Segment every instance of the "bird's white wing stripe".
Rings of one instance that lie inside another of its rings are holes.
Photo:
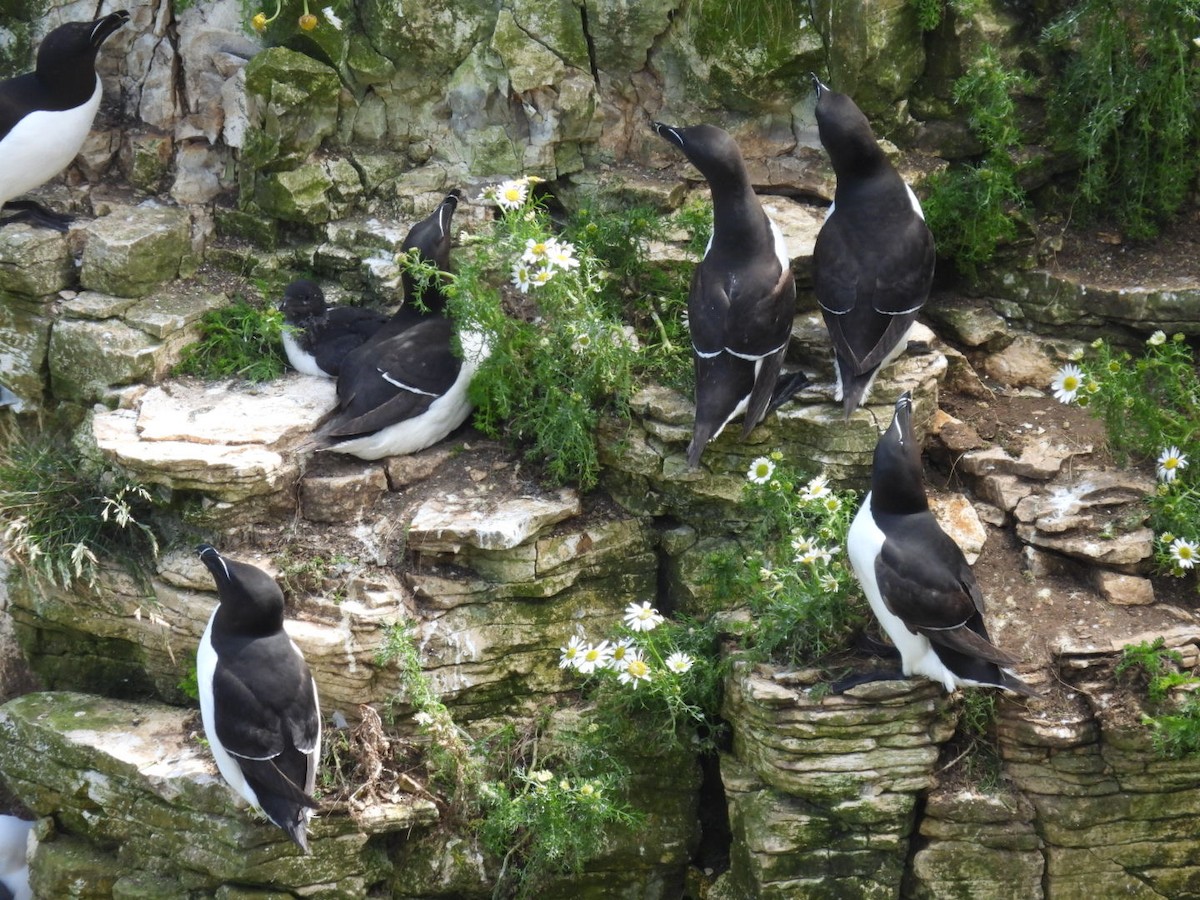
[[[393,378],[385,371],[381,369],[377,369],[385,381],[401,389],[415,394],[437,398],[439,394],[422,390],[406,384]]]
[[[724,350],[719,350],[708,352],[700,350],[693,342],[693,350],[696,355],[704,359],[710,359],[720,355]]]
[[[783,344],[765,353],[756,355],[739,353],[729,348],[725,348],[725,351],[738,358],[748,361],[756,362],[767,358],[779,352],[787,347],[788,343],[786,340]]]

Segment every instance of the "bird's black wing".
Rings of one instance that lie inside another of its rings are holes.
[[[357,307],[342,307],[330,311],[326,322],[312,337],[312,351],[317,364],[322,370],[335,377],[339,374],[344,358],[373,337],[388,320],[388,316],[380,311]]]
[[[0,84],[0,141],[32,109],[45,107],[44,90],[32,72],[11,79]]]
[[[462,362],[452,350],[452,325],[445,317],[436,316],[427,318],[398,335],[370,345],[370,365],[361,365],[350,379],[344,373],[338,379],[339,409],[326,432],[330,437],[345,437],[373,432],[421,414],[453,385],[458,376]]]
[[[1004,666],[1016,665],[1016,660],[990,643],[982,617],[984,601],[974,574],[958,546],[937,525],[930,513],[909,516],[902,528],[892,529],[885,540],[875,566],[878,585],[885,604],[911,630],[964,655]]]

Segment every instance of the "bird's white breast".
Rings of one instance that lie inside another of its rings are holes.
[[[306,375],[327,378],[332,377],[318,366],[314,355],[304,350],[294,336],[285,328],[282,334],[282,340],[289,363],[295,370]]]
[[[78,153],[92,126],[102,95],[101,82],[97,75],[96,87],[88,101],[77,107],[60,111],[34,111],[23,117],[0,142],[0,205],[33,189],[54,177],[69,165]]]
[[[197,683],[203,724],[207,741],[220,773],[233,790],[257,808],[261,808],[256,793],[247,783],[239,765],[224,748],[217,735],[214,695],[214,680],[218,658],[212,643],[213,622],[217,610],[213,610],[197,650]]]
[[[901,655],[902,669],[905,675],[922,675],[941,684],[947,692],[953,691],[961,682],[942,662],[927,638],[910,630],[901,619],[889,610],[882,596],[876,575],[875,562],[884,544],[885,536],[875,522],[870,509],[871,495],[868,491],[847,535],[847,552],[852,568],[877,619]]]

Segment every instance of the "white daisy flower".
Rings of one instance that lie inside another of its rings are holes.
[[[1200,548],[1195,543],[1184,538],[1177,538],[1171,544],[1169,550],[1170,556],[1180,568],[1191,569],[1195,565]]]
[[[608,641],[603,641],[599,644],[586,646],[577,658],[575,664],[576,669],[583,674],[591,674],[599,668],[605,667],[612,653],[612,648]]]
[[[582,639],[578,636],[572,636],[565,647],[560,648],[561,655],[559,664],[560,668],[577,667],[579,659],[586,647]]]
[[[532,284],[531,277],[531,272],[527,265],[520,261],[513,265],[512,276],[512,284],[516,287],[523,293],[528,292]]]
[[[657,610],[651,607],[647,600],[641,603],[631,602],[627,607],[624,614],[624,620],[627,627],[634,631],[645,632],[652,630],[664,621],[664,617],[659,614]]]
[[[631,638],[622,638],[615,642],[612,647],[612,651],[607,661],[608,667],[616,671],[622,671],[628,663],[629,656],[636,646],[634,642]]]
[[[322,13],[327,22],[337,31],[341,31],[343,26],[343,22],[334,12],[332,6],[326,6],[322,11]]]
[[[810,501],[822,499],[830,494],[831,490],[828,486],[828,478],[824,475],[820,475],[811,480],[801,492],[801,499],[805,501]]]
[[[683,674],[690,670],[694,661],[690,655],[682,652],[675,652],[668,656],[665,661],[665,665],[667,669],[677,674]]]
[[[547,257],[549,265],[565,271],[579,266],[579,261],[575,256],[575,247],[569,242],[560,242],[555,240],[547,248]]]
[[[556,241],[552,238],[540,241],[536,239],[531,238],[526,240],[525,249],[521,257],[522,261],[531,265],[536,265],[548,260],[549,252],[550,248]]]
[[[1151,346],[1158,346],[1163,345],[1166,341],[1166,336],[1164,330],[1156,330],[1147,340],[1147,344]]]
[[[758,484],[764,484],[768,482],[772,476],[775,470],[775,464],[766,457],[758,457],[752,461],[747,474],[747,478],[751,483]]]
[[[490,195],[502,209],[511,210],[517,210],[525,204],[528,194],[528,185],[525,179],[503,181]]]
[[[625,668],[617,677],[621,684],[632,684],[635,690],[640,681],[651,681],[651,671],[649,665],[643,660],[641,649],[634,649],[629,651]]]
[[[1163,450],[1157,462],[1157,475],[1163,481],[1169,483],[1173,481],[1181,471],[1189,465],[1186,454],[1180,452],[1176,446],[1171,446]]]
[[[550,268],[540,268],[530,274],[530,282],[532,286],[540,286],[549,282],[554,277],[554,270]]]
[[[1077,393],[1083,387],[1084,375],[1080,368],[1072,364],[1067,364],[1058,371],[1051,383],[1055,398],[1066,405],[1074,401]]]
[[[584,331],[575,336],[573,344],[573,349],[578,353],[586,352],[591,346],[592,340],[590,335]]]
[[[431,725],[434,721],[433,717],[429,712],[421,711],[414,714],[414,721],[418,726],[427,727]]]
[[[840,510],[842,503],[840,499],[834,495],[831,494],[823,499],[822,504],[828,513],[835,513]]]

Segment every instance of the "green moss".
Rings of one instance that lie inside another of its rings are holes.
[[[44,13],[46,5],[45,0],[0,0],[0,80],[29,71],[32,67],[33,59],[32,24],[40,19]]]

